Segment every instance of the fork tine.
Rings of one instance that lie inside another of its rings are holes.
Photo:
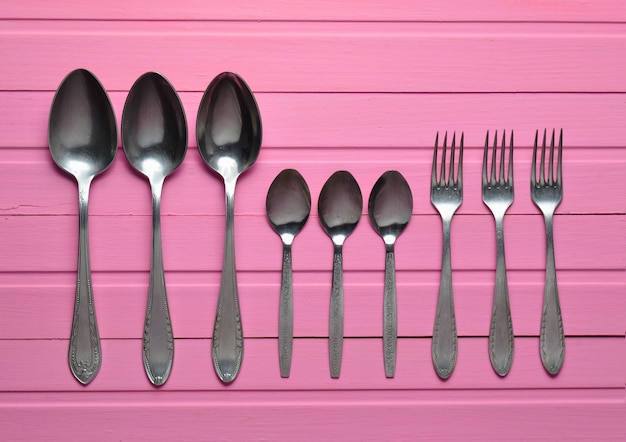
[[[490,180],[491,185],[495,185],[497,181],[496,176],[496,161],[497,141],[498,135],[496,129],[494,136],[494,143],[492,155],[491,169],[491,173]]]
[[[454,169],[455,152],[456,142],[456,132],[454,132],[451,146],[450,163],[448,177],[448,181],[447,179],[446,185],[454,184],[455,180]]]
[[[553,174],[554,160],[554,153],[555,135],[555,131],[553,128],[550,147],[549,166],[548,179],[548,183],[550,186],[553,185],[553,180],[554,172]]]
[[[505,165],[505,158],[506,136],[506,130],[503,131],[500,161],[499,180],[498,178],[499,183],[504,184],[505,180],[504,173],[505,168],[504,163]]]
[[[487,134],[486,135],[484,151],[483,160],[482,179],[482,183],[483,187],[487,186],[487,165],[488,157],[489,135],[489,130],[487,130]]]
[[[455,184],[457,185],[459,189],[462,189],[462,182],[463,162],[463,158],[464,136],[464,132],[462,132],[461,135],[460,144],[459,159],[459,163],[457,173],[457,179],[455,180]]]
[[[436,187],[438,183],[437,180],[437,162],[438,140],[439,134],[437,131],[434,150],[434,152],[432,169],[431,178],[431,186],[432,188]]]
[[[445,167],[446,163],[447,139],[447,130],[444,136],[441,167],[439,182],[440,185],[445,185],[446,183],[446,171]]]
[[[545,183],[545,160],[546,138],[546,129],[544,129],[543,141],[542,146],[541,156],[540,161],[541,159],[540,172],[540,178],[539,182],[542,187]]]
[[[557,185],[560,186],[562,185],[562,145],[563,131],[561,128],[560,133],[559,140],[558,153],[557,174]]]
[[[533,186],[537,183],[536,172],[536,162],[538,143],[538,130],[536,130],[536,134],[534,144],[532,160],[531,171],[531,183]]]
[[[508,171],[507,178],[507,182],[512,188],[514,184],[513,175],[513,146],[514,142],[513,129],[511,132],[510,142],[509,155]]]

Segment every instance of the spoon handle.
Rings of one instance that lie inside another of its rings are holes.
[[[243,354],[243,339],[242,324],[239,304],[235,260],[234,235],[234,195],[236,180],[225,180],[226,208],[226,226],[223,265],[218,304],[213,335],[212,356],[215,369],[221,381],[227,383],[232,382],[237,375],[241,365]]]
[[[101,349],[92,290],[89,248],[88,225],[88,198],[91,179],[84,181],[78,180],[79,200],[79,234],[78,267],[75,303],[69,350],[69,364],[72,373],[81,384],[88,384],[94,379],[101,366]]]
[[[288,378],[290,374],[291,363],[292,359],[293,333],[293,293],[292,270],[292,257],[290,244],[283,244],[282,274],[279,315],[279,357],[281,377]]]
[[[330,321],[329,344],[331,378],[336,379],[340,377],[343,343],[344,320],[343,283],[342,256],[342,247],[335,245],[334,249],[333,272],[330,307]]]
[[[385,373],[387,378],[393,378],[395,375],[397,348],[397,309],[396,286],[395,261],[394,248],[393,244],[386,246],[385,282],[384,295],[384,315],[383,333],[384,355]]]
[[[161,192],[163,181],[152,183],[152,197],[153,205],[152,258],[146,315],[144,328],[143,345],[143,362],[146,373],[151,383],[157,386],[164,385],[172,369],[174,349],[174,340],[167,298],[163,261],[160,215],[160,204]]]

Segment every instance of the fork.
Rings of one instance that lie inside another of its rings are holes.
[[[557,171],[556,178],[554,178],[554,164],[555,130],[552,131],[547,176],[545,168],[546,130],[544,129],[542,148],[541,152],[539,180],[537,182],[536,169],[536,162],[539,130],[536,134],[532,159],[531,176],[531,198],[544,215],[546,227],[546,276],[540,335],[540,351],[542,362],[547,372],[555,376],[560,370],[563,364],[565,347],[563,326],[555,267],[553,232],[553,216],[555,211],[562,199],[562,139],[563,133],[561,128],[559,139]]]
[[[452,217],[462,202],[462,184],[463,132],[461,136],[457,175],[455,180],[454,173],[456,134],[454,133],[451,146],[449,170],[446,166],[447,132],[444,137],[439,179],[437,175],[438,132],[436,137],[431,178],[431,202],[441,216],[443,229],[443,242],[442,265],[440,284],[432,342],[432,357],[435,370],[440,378],[447,379],[454,369],[457,357],[457,336],[453,297],[453,292],[451,272],[450,236]]]
[[[482,182],[482,199],[494,216],[496,229],[496,247],[497,255],[495,288],[489,338],[489,353],[492,366],[496,373],[501,376],[506,376],[511,368],[514,350],[514,337],[510,307],[504,245],[504,216],[514,200],[513,154],[513,132],[511,132],[508,160],[508,172],[505,178],[505,171],[506,131],[503,132],[498,175],[496,164],[498,145],[497,141],[498,137],[497,132],[495,132],[490,174],[488,172],[489,133],[487,130],[483,159]]]

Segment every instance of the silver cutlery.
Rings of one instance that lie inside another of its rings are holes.
[[[393,378],[395,373],[397,350],[397,309],[395,263],[394,245],[397,239],[406,228],[411,218],[413,203],[412,194],[409,186],[404,177],[399,172],[391,170],[385,172],[376,182],[370,195],[368,206],[369,218],[374,229],[384,241],[386,253],[383,311],[383,349],[385,373],[387,378]]]
[[[344,242],[357,226],[362,212],[362,195],[359,187],[353,176],[348,171],[337,171],[325,183],[320,193],[318,204],[318,214],[323,228],[332,240],[334,247],[333,270],[330,309],[329,350],[331,378],[339,378],[341,369],[343,342],[344,316],[343,289],[343,268],[342,251]]]
[[[117,151],[117,133],[115,116],[109,99],[103,87],[92,73],[83,69],[78,69],[71,72],[62,82],[55,94],[50,112],[48,134],[50,151],[53,159],[60,168],[75,177],[78,186],[79,200],[79,232],[78,265],[75,301],[68,358],[71,371],[80,383],[87,384],[93,380],[100,369],[102,356],[91,283],[88,225],[88,201],[90,186],[94,177],[109,167],[113,160]]]
[[[555,376],[563,366],[565,347],[563,325],[558,290],[555,265],[553,231],[553,219],[554,213],[562,199],[562,129],[559,136],[558,155],[556,177],[554,173],[555,139],[555,131],[553,130],[550,144],[549,161],[547,171],[545,166],[546,156],[546,129],[544,131],[540,162],[539,180],[537,179],[536,168],[538,140],[539,131],[536,132],[531,169],[531,197],[536,206],[540,209],[544,216],[546,229],[546,273],[540,335],[540,352],[543,365],[547,372]]]
[[[449,167],[446,167],[447,133],[444,137],[439,176],[437,173],[438,133],[435,144],[431,180],[431,202],[441,216],[443,229],[443,244],[441,277],[432,342],[432,358],[435,369],[439,377],[446,380],[452,373],[456,364],[457,354],[457,334],[454,307],[451,268],[450,237],[452,217],[461,204],[463,197],[462,188],[463,140],[463,133],[461,136],[457,172],[455,178],[455,171],[456,133],[452,140]]]
[[[184,110],[179,98],[171,84],[161,74],[150,72],[141,76],[133,85],[128,95],[123,111],[121,131],[125,155],[133,167],[148,178],[152,193],[152,253],[146,315],[144,326],[143,347],[143,362],[146,373],[151,383],[157,386],[165,383],[172,369],[174,350],[174,339],[168,305],[163,263],[160,214],[161,194],[165,178],[175,170],[183,161],[187,147],[187,128]]]
[[[279,307],[279,362],[281,377],[287,378],[290,374],[293,342],[293,293],[292,270],[292,245],[296,236],[304,226],[309,216],[311,207],[311,197],[309,189],[302,175],[294,169],[285,169],[279,173],[270,186],[266,201],[266,210],[268,218],[273,229],[281,238],[283,245],[282,274]]]
[[[260,152],[262,135],[262,126],[259,110],[253,95],[243,79],[234,73],[225,72],[218,75],[209,85],[202,98],[197,115],[196,133],[199,151],[206,164],[223,178],[225,191],[226,209],[226,227],[222,273],[219,297],[212,342],[212,356],[215,369],[220,380],[225,383],[233,382],[239,372],[243,355],[243,335],[236,274],[234,235],[234,201],[235,189],[238,177],[255,162]]]
[[[504,216],[514,200],[513,149],[513,132],[511,132],[508,161],[508,171],[505,177],[506,130],[503,132],[500,152],[499,169],[497,165],[498,135],[496,130],[491,160],[491,168],[488,167],[489,159],[489,132],[487,132],[484,151],[482,177],[482,200],[494,215],[496,231],[496,249],[497,253],[496,268],[496,276],[489,339],[489,353],[492,366],[496,373],[501,376],[506,376],[511,368],[514,350],[514,337],[510,307],[506,267],[504,243]]]

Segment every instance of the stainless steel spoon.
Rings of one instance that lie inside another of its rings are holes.
[[[226,207],[226,230],[221,284],[212,342],[212,358],[218,376],[224,383],[233,382],[239,370],[243,354],[243,336],[236,275],[234,239],[234,200],[235,188],[238,177],[255,162],[261,148],[262,130],[260,113],[252,93],[243,79],[234,73],[226,72],[217,76],[209,85],[201,101],[198,112],[196,130],[198,146],[201,156],[210,168],[222,176],[225,185]]]
[[[397,239],[407,227],[411,217],[413,205],[412,193],[406,180],[399,172],[391,170],[384,173],[376,182],[370,195],[368,207],[369,218],[374,229],[383,239],[386,251],[383,314],[383,348],[385,372],[387,378],[393,378],[395,374],[397,347],[397,312],[395,263],[394,246]]]
[[[309,189],[302,175],[294,169],[286,169],[279,173],[272,183],[267,194],[266,209],[271,226],[281,238],[283,245],[282,276],[279,307],[279,361],[281,377],[289,378],[292,356],[293,330],[293,300],[292,259],[291,250],[294,239],[304,226],[310,214],[311,202],[311,197]]]
[[[339,378],[341,367],[343,340],[344,317],[343,294],[343,273],[342,250],[345,240],[355,229],[361,216],[363,203],[361,191],[354,177],[348,171],[337,171],[325,183],[319,196],[318,209],[321,224],[326,233],[330,236],[334,246],[333,273],[330,309],[329,351],[331,378]]]
[[[50,113],[48,133],[50,151],[53,159],[59,167],[76,178],[79,196],[79,237],[77,285],[69,351],[69,365],[74,376],[81,384],[87,384],[94,379],[101,366],[101,348],[95,312],[91,281],[88,230],[88,199],[90,186],[94,177],[105,170],[112,162],[117,151],[117,133],[115,116],[109,99],[103,87],[91,72],[83,69],[73,71],[63,80],[54,97]]]
[[[122,137],[125,154],[132,166],[148,178],[152,193],[152,252],[148,298],[143,340],[143,363],[150,382],[157,386],[165,383],[171,371],[174,351],[174,341],[167,297],[163,263],[160,215],[160,205],[162,188],[165,178],[175,170],[183,161],[187,147],[187,128],[184,110],[177,94],[169,82],[158,73],[150,72],[141,76],[134,84],[129,93],[124,107],[122,119]]]

